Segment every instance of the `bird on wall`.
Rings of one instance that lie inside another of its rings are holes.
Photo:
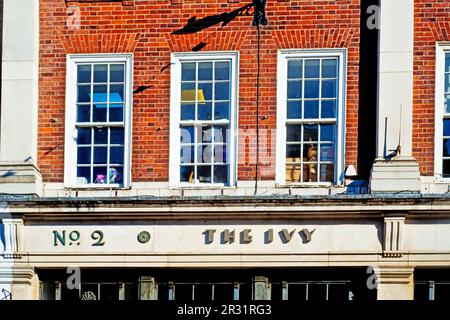
[[[257,26],[261,25],[265,26],[269,23],[268,22],[266,15],[266,4],[267,0],[253,0],[254,12],[253,26]]]

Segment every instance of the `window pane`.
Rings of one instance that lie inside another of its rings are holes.
[[[124,86],[122,85],[111,85],[110,88],[110,93],[109,102],[112,103],[120,103],[124,102]]]
[[[228,166],[216,166],[218,165],[214,166],[214,182],[217,183],[227,183],[228,171]]]
[[[215,126],[214,129],[214,140],[217,144],[217,142],[225,143],[228,141],[227,137],[228,127],[226,126]]]
[[[107,86],[105,85],[95,85],[94,88],[94,97],[93,99],[94,103],[106,103],[107,101]]]
[[[229,100],[230,98],[230,93],[229,91],[230,87],[229,82],[218,82],[220,83],[215,83],[215,92],[214,99],[217,100]]]
[[[332,164],[321,164],[320,167],[320,181],[323,182],[333,182],[334,180],[334,165]]]
[[[335,59],[325,59],[327,60],[322,60],[322,77],[325,78],[336,78],[337,76],[337,60]]]
[[[121,104],[111,104],[109,107],[109,121],[112,122],[122,122],[123,120],[123,105]]]
[[[289,60],[288,63],[288,79],[297,78],[302,78],[302,69],[303,61],[301,60]]]
[[[77,122],[90,122],[90,106],[88,105],[78,105],[77,108]]]
[[[285,174],[287,183],[288,182],[300,182],[301,180],[301,165],[299,164],[287,164],[286,167],[286,174]]]
[[[443,160],[443,177],[450,177],[450,160]]]
[[[334,161],[335,157],[334,144],[321,144],[320,147],[320,161]]]
[[[96,122],[106,122],[107,116],[107,105],[105,104],[97,104],[93,105],[93,121]]]
[[[94,147],[94,164],[106,164],[107,162],[107,147]]]
[[[91,144],[91,128],[78,128],[77,139],[77,144]]]
[[[201,131],[201,133],[199,137],[198,137],[199,142],[212,142],[213,132],[212,127],[210,126],[202,126]]]
[[[197,150],[197,162],[200,163],[211,163],[212,161],[212,145],[202,145],[204,146],[199,146]]]
[[[77,82],[80,83],[90,83],[91,81],[91,66],[89,65],[79,65],[78,68]]]
[[[212,100],[212,83],[199,83],[198,86],[198,101],[211,100]]]
[[[301,146],[300,144],[298,145],[287,145],[286,148],[286,161],[289,162],[298,162],[301,156]]]
[[[91,162],[91,147],[78,147],[77,158],[77,164],[90,164]]]
[[[199,69],[198,72],[198,80],[212,80],[212,63],[210,62],[201,62],[197,64]]]
[[[435,286],[435,290],[434,297],[436,302],[446,301],[446,302],[450,300],[450,284],[445,282],[443,283],[436,283]]]
[[[228,62],[216,62],[215,65],[215,80],[229,80],[230,78],[230,63]]]
[[[316,124],[312,124],[314,125],[304,125],[304,132],[303,141],[305,142],[314,141],[318,141],[318,125]]]
[[[450,93],[450,74],[445,74],[444,91],[446,93]]]
[[[182,81],[195,81],[196,68],[196,64],[194,63],[182,63]]]
[[[181,166],[180,169],[180,178],[181,182],[193,182],[194,176],[194,166]]]
[[[94,183],[99,184],[106,184],[107,182],[107,177],[106,175],[107,167],[94,167],[93,169],[93,173]]]
[[[100,291],[101,289],[100,299],[104,301],[115,301],[119,300],[119,289],[117,284],[101,284]]]
[[[198,166],[197,169],[197,174],[199,182],[204,183],[211,183],[211,166]]]
[[[108,66],[106,65],[94,65],[94,82],[97,83],[103,83],[107,82],[107,74]]]
[[[111,167],[109,170],[109,183],[122,183],[123,181],[123,167]]]
[[[110,128],[110,143],[113,144],[124,144],[124,128]]]
[[[111,147],[110,150],[110,163],[113,164],[123,164],[124,162],[124,147]]]
[[[195,101],[196,98],[195,93],[195,83],[185,83],[181,84],[181,100],[184,101]]]
[[[450,157],[450,139],[444,139],[443,144],[443,156],[446,157]]]
[[[214,116],[215,120],[229,119],[229,112],[230,106],[229,102],[217,102],[219,103],[215,103],[214,108],[215,106],[214,112]]]
[[[321,125],[320,131],[321,129],[320,140],[323,141],[335,141],[335,125]]]
[[[225,145],[218,145],[214,146],[214,163],[227,163],[227,146]]]
[[[195,120],[195,104],[186,103],[182,103],[181,106],[181,120]]]
[[[229,62],[207,62],[200,61],[196,63],[182,63],[182,81],[192,81],[181,83],[181,119],[203,121],[230,120],[230,81],[231,66]],[[215,162],[223,163],[221,158],[226,157],[227,147],[222,141],[226,141],[228,125],[207,125],[200,122],[197,126],[182,130],[184,126],[180,127],[181,141],[180,151],[181,155],[180,180],[186,182],[214,183],[213,176],[216,171],[218,181],[224,181],[228,175],[228,170],[225,170],[225,177],[221,176],[221,170],[214,171],[214,167],[208,164]],[[194,163],[193,155],[195,151],[196,166],[185,166],[186,159]]]
[[[300,142],[301,140],[301,125],[287,125],[287,141],[290,142]]]
[[[323,80],[322,83],[322,98],[333,98],[337,97],[337,80]]]
[[[446,136],[450,136],[450,119],[445,119],[443,124],[443,135]]]
[[[303,145],[303,160],[306,162],[317,162],[317,144],[313,143],[308,143]]]
[[[78,87],[77,102],[82,103],[90,102],[90,91],[91,87],[88,85],[79,85]]]
[[[198,105],[198,120],[212,120],[212,102],[199,102]]]
[[[106,128],[94,128],[94,144],[107,144],[108,142],[108,129]]]
[[[112,64],[114,65],[110,65],[110,82],[124,82],[124,65],[118,64]]]
[[[318,179],[317,168],[317,164],[315,163],[310,163],[308,164],[304,164],[303,167],[303,181],[306,182],[318,182],[317,177]]]
[[[91,168],[89,167],[78,167],[77,170],[77,184],[87,184],[91,183]]]
[[[304,101],[304,118],[307,119],[317,119],[319,116],[319,100],[306,100],[308,101]]]
[[[180,128],[180,142],[183,143],[193,143],[194,141],[194,126],[184,126]]]
[[[446,55],[445,68],[445,72],[450,72],[450,53],[447,53]]]
[[[290,119],[300,119],[301,117],[301,108],[302,102],[300,101],[288,101],[287,104],[287,118]]]
[[[297,99],[302,98],[302,81],[288,81],[287,86],[287,98],[290,99]]]
[[[450,95],[445,95],[444,106],[445,113],[450,113]]]
[[[306,80],[305,83],[305,93],[304,97],[307,98],[319,98],[319,80]]]
[[[324,118],[335,118],[336,116],[336,100],[322,100],[321,113],[321,117]]]
[[[195,158],[194,157],[194,147],[189,146],[187,147],[181,147],[180,161],[182,164],[187,163],[194,163]]]
[[[319,78],[320,74],[319,70],[320,64],[320,60],[305,60],[305,78]]]

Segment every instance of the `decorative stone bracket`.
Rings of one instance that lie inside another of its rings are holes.
[[[375,269],[375,271],[377,278],[377,300],[414,300],[414,267],[410,266],[394,266],[382,266]]]
[[[21,259],[24,250],[23,241],[23,219],[2,219],[3,228],[4,232],[4,250],[1,255],[6,259]]]
[[[384,239],[383,246],[383,257],[388,258],[398,258],[403,256],[403,245],[404,227],[405,217],[384,217],[384,230],[383,235]]]

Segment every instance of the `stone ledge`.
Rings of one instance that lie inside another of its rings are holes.
[[[370,188],[372,193],[383,192],[415,192],[419,193],[421,189],[421,185],[419,165],[415,159],[411,157],[405,157],[392,160],[393,161],[387,161],[381,158],[377,158],[374,163],[372,168],[370,182]]]
[[[13,194],[30,194],[39,196],[42,195],[42,177],[38,168],[33,163],[22,163],[0,162],[0,193]]]

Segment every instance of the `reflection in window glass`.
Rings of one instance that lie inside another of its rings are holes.
[[[336,120],[339,82],[338,75],[338,59],[327,57],[323,58],[309,58],[289,59],[287,66],[286,119],[286,182],[333,182],[335,178],[336,146],[337,139],[336,132],[337,125]]]
[[[77,64],[77,111],[76,115],[77,141],[77,184],[123,184],[124,150],[125,143],[124,132],[124,106],[125,100],[124,93],[125,63],[97,64]]]
[[[228,137],[230,126],[231,80],[231,61],[199,61],[197,62],[181,62],[181,69],[180,134],[180,181],[188,183],[204,183],[209,184],[214,183],[227,184],[229,179]]]
[[[443,150],[442,175],[445,179],[450,177],[450,165],[449,144],[448,144],[450,137],[450,76],[450,53],[446,53],[445,58],[444,88],[444,105],[443,134]]]

